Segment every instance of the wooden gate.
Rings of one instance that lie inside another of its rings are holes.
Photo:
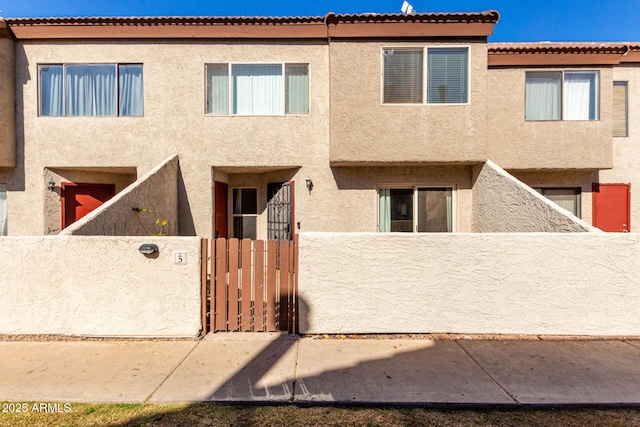
[[[209,331],[219,332],[224,331],[265,332],[286,331],[290,333],[297,333],[297,242],[284,240],[269,240],[231,239],[220,238],[208,241],[203,239],[202,252],[202,261],[203,335]]]

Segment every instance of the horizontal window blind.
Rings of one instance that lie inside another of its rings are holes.
[[[428,68],[427,75],[427,95],[428,103],[468,103],[468,48],[429,48],[427,55],[427,64]]]
[[[384,61],[384,90],[383,103],[423,103],[423,49],[386,49],[383,51]]]
[[[613,89],[613,137],[624,137],[628,136],[627,88],[627,82],[619,81],[615,81]]]

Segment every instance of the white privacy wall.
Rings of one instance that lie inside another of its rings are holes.
[[[573,233],[403,234],[397,233],[301,233],[299,237],[299,261],[300,333],[483,333],[575,335],[640,335],[640,234]]]
[[[200,301],[200,237],[126,237],[82,236],[48,236],[44,237],[4,237],[0,239],[0,334],[50,334],[96,336],[197,336],[201,328]],[[147,258],[138,251],[142,243],[156,243],[160,249],[158,258]],[[187,264],[174,264],[173,251],[186,251]]]

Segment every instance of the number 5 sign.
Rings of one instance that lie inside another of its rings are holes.
[[[186,264],[187,262],[187,255],[186,251],[173,251],[174,259],[174,264]]]

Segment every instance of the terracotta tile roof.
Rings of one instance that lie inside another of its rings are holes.
[[[488,43],[488,49],[489,53],[503,54],[542,53],[617,53],[621,54],[633,50],[640,50],[640,42],[628,43],[610,43],[588,42],[537,42],[535,43]]]
[[[21,25],[19,26],[36,25],[155,25],[206,25],[225,24],[229,25],[238,24],[268,25],[314,23],[324,23],[324,17],[270,17],[236,16],[229,17],[219,16],[148,16],[144,17],[52,17],[30,18],[5,18],[5,20],[10,26]]]
[[[366,22],[401,22],[424,23],[450,23],[454,22],[459,23],[473,23],[478,22],[494,24],[498,22],[500,16],[498,12],[493,10],[482,12],[471,12],[467,13],[463,12],[449,13],[425,13],[403,14],[379,14],[375,13],[355,14],[338,14],[328,13],[325,18],[329,22],[343,23]]]
[[[536,43],[488,43],[488,66],[513,66],[517,67],[524,66],[585,66],[616,65],[622,63],[640,63],[640,42],[617,42],[613,43],[591,42],[538,42]]]

